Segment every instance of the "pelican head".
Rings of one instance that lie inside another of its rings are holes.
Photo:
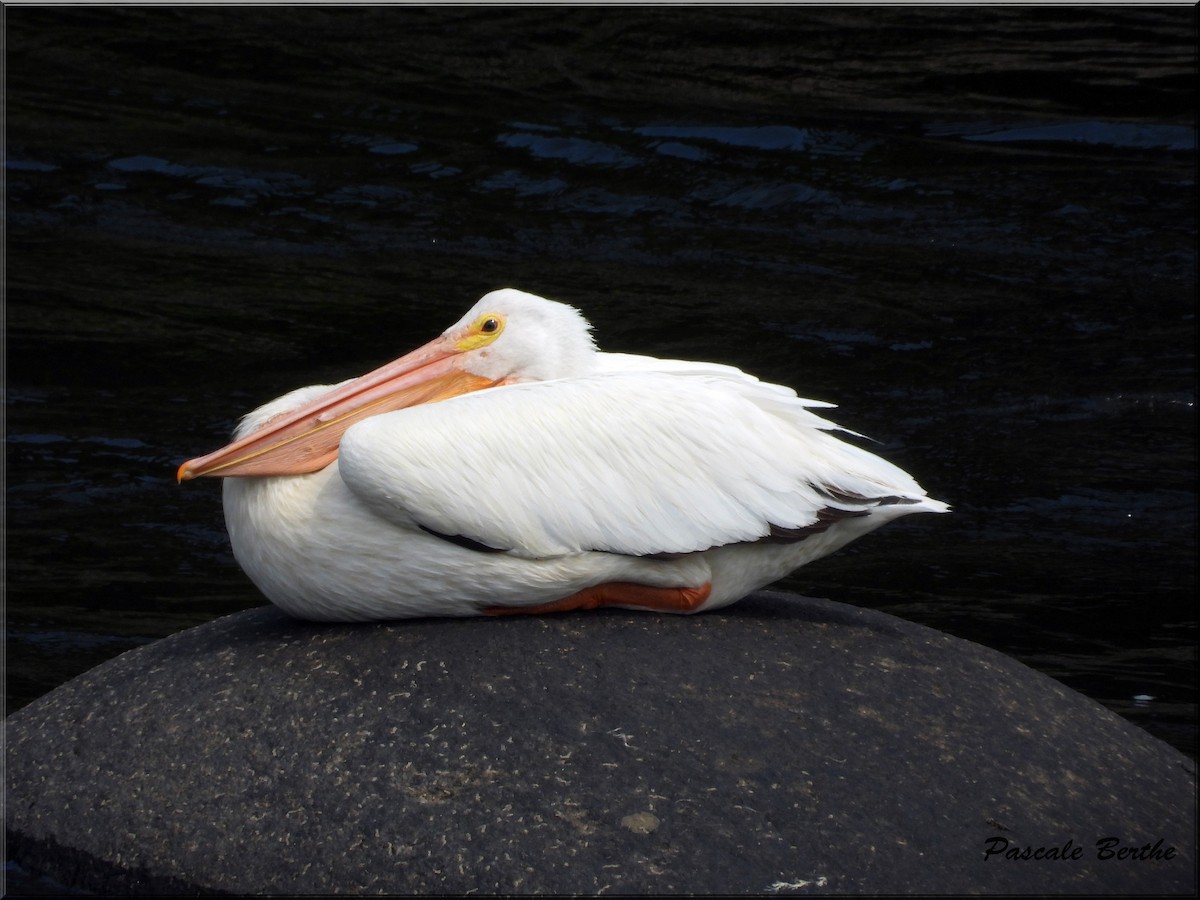
[[[456,323],[448,329],[438,340],[449,340],[462,353],[461,364],[464,370],[495,382],[540,381],[585,374],[594,362],[595,347],[591,335],[591,325],[576,308],[515,289],[503,289],[487,293]]]
[[[513,289],[502,289],[485,294],[461,319],[433,341],[365,375],[336,386],[266,419],[261,425],[218,451],[183,463],[178,472],[179,481],[205,476],[269,476],[306,474],[325,468],[336,458],[341,437],[350,426],[368,417],[423,403],[434,402],[485,388],[525,381],[539,381],[585,374],[595,362],[595,349],[587,320],[573,307]]]

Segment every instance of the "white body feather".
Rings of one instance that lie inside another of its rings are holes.
[[[724,606],[901,515],[948,510],[893,464],[827,433],[836,427],[810,410],[830,405],[800,399],[788,388],[761,382],[729,366],[590,352],[587,366],[574,368],[572,377],[514,384],[367,418],[345,431],[336,462],[319,472],[293,477],[226,478],[223,501],[236,559],[268,598],[293,615],[318,621],[476,615],[487,606],[536,606],[605,582],[620,581],[663,587],[713,586],[701,610]],[[246,417],[241,434],[329,389],[318,386],[291,393]],[[774,529],[810,528],[832,509],[838,521],[790,544],[765,541]],[[446,538],[464,539],[495,551],[460,545]]]

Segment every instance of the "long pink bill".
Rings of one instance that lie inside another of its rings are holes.
[[[443,337],[340,387],[295,410],[274,418],[256,431],[212,453],[183,463],[176,476],[180,482],[204,476],[266,476],[297,475],[319,471],[336,459],[341,437],[350,426],[367,417],[423,403],[435,402],[494,385],[493,381],[462,370],[460,353],[451,341]]]

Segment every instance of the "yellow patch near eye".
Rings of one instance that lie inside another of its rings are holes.
[[[493,341],[502,333],[505,323],[505,318],[497,313],[486,313],[479,316],[471,326],[466,336],[457,342],[456,348],[461,351],[469,351],[485,346]]]

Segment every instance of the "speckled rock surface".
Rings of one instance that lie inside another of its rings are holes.
[[[530,618],[410,621],[391,625],[334,626],[297,623],[268,607],[240,613],[122,655],[15,713],[8,721],[7,818],[10,856],[69,885],[109,893],[495,893],[821,893],[870,892],[1191,893],[1195,887],[1195,780],[1191,760],[1067,688],[995,652],[883,614],[818,600],[764,592],[718,613],[679,618],[615,611]],[[987,849],[1057,850],[1068,859],[1008,859]],[[1115,837],[1108,859],[1096,842]]]

